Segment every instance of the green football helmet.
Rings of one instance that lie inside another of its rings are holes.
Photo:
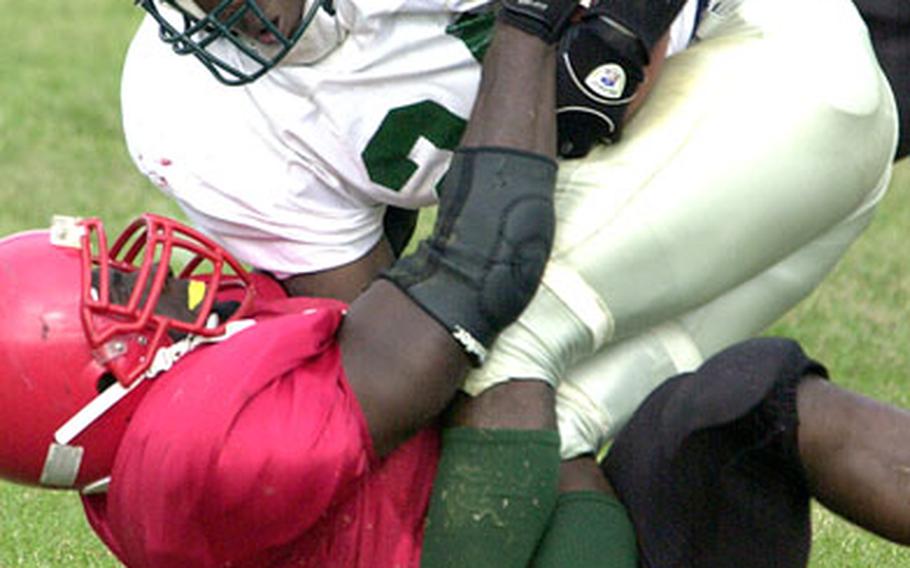
[[[309,5],[303,10],[299,24],[289,32],[282,32],[276,24],[254,0],[211,0],[215,5],[208,11],[203,10],[195,0],[134,0],[159,23],[161,39],[172,47],[177,54],[194,56],[222,83],[233,86],[246,84],[256,80],[278,64],[296,44],[316,17],[320,9],[334,16],[333,0],[307,0]],[[248,29],[252,26],[269,41],[259,41],[239,31],[242,25]],[[237,48],[237,53],[226,58],[219,39]]]

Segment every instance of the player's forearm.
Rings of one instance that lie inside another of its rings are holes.
[[[555,177],[554,47],[517,29],[498,24],[493,45],[487,55],[480,96],[461,148],[455,153],[443,188],[436,223],[430,237],[422,242],[415,253],[400,260],[381,276],[399,289],[393,291],[384,283],[376,283],[352,305],[340,339],[348,378],[364,410],[376,448],[383,454],[442,411],[463,379],[467,362],[481,362],[496,336],[521,313],[537,289],[552,243],[555,223],[552,200]]]
[[[372,285],[351,305],[340,335],[345,371],[365,415],[378,455],[385,455],[445,408],[468,367],[468,360],[461,348],[451,337],[448,331],[431,318],[406,295],[388,282],[378,281]]]
[[[555,49],[538,38],[508,25],[498,23],[493,41],[485,56],[480,89],[461,145],[470,147],[487,146],[500,146],[537,153],[551,158],[555,157]]]

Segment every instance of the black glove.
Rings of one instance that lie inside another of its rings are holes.
[[[549,44],[555,43],[560,37],[578,6],[577,0],[501,0],[501,8],[498,16],[501,21],[538,37]]]
[[[648,64],[651,50],[665,34],[687,0],[596,0],[596,4],[583,13],[579,22],[570,26],[563,36],[558,47],[557,78],[558,148],[560,156],[568,158],[583,157],[596,142],[612,143],[619,140],[628,107],[644,77],[644,67]]]
[[[579,23],[571,26],[562,37],[557,50],[557,119],[559,156],[566,158],[577,158],[585,156],[596,142],[612,143],[619,139],[628,107],[644,77],[644,68],[647,64],[649,53],[642,42],[592,8]]]

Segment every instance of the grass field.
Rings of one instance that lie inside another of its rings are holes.
[[[28,2],[0,0],[0,33],[8,47],[0,52],[0,213],[0,235],[45,224],[52,213],[97,214],[117,228],[138,211],[149,210],[178,216],[176,209],[134,171],[121,141],[118,108],[119,70],[126,46],[140,12],[127,0],[80,0],[76,2]],[[800,338],[810,353],[826,361],[842,384],[880,399],[910,407],[910,322],[906,317],[910,303],[910,270],[907,265],[907,237],[910,233],[910,163],[903,162],[875,221],[826,283],[770,332]],[[43,492],[0,483],[0,567],[70,567],[115,566],[115,561],[96,540],[83,519],[75,495]],[[910,553],[856,529],[817,509],[813,568],[905,568],[910,566]]]

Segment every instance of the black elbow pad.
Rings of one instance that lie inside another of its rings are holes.
[[[449,331],[476,365],[481,363],[496,336],[520,315],[536,291],[552,246],[555,227],[553,204],[556,162],[543,156],[501,148],[471,148],[457,150],[442,187],[439,208],[433,234],[419,244],[416,252],[399,260],[380,276],[393,283]]]

